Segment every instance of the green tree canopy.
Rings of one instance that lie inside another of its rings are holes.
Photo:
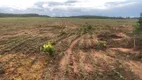
[[[140,16],[138,21],[138,25],[136,27],[135,25],[134,33],[137,34],[142,34],[142,13],[140,13]]]

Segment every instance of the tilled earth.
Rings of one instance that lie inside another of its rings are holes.
[[[72,25],[70,25],[75,27],[71,28],[59,28],[55,26],[50,26],[39,27],[21,30],[14,33],[13,32],[9,32],[2,35],[1,34],[0,41],[0,80],[142,80],[142,53],[141,49],[133,49],[133,41],[131,37],[126,35],[122,32],[112,33],[106,32],[108,33],[88,33],[80,35],[77,34],[72,31],[76,30],[77,26]],[[49,40],[55,42],[53,45],[55,49],[56,53],[57,54],[53,57],[39,50],[40,46],[41,46]],[[104,47],[100,47],[99,51],[96,47],[96,44],[101,41],[105,41],[108,45]],[[66,32],[60,32],[64,30]],[[59,34],[57,33],[61,33],[61,35]],[[62,30],[59,29],[64,29]],[[68,33],[73,33],[71,34]]]

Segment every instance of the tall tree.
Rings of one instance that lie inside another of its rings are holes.
[[[142,31],[142,14],[141,12],[140,17],[138,22],[139,26],[138,24],[140,31]]]
[[[142,13],[140,13],[140,18],[139,16],[138,24],[135,30],[136,33],[141,34],[142,32]]]
[[[138,38],[142,37],[142,13],[140,13],[140,15],[139,19],[137,23],[139,24],[135,26],[134,29],[134,48],[136,48],[136,41],[137,43],[136,38],[140,37]]]

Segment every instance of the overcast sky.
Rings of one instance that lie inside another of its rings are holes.
[[[142,12],[142,0],[0,0],[0,12],[3,13],[36,13],[44,15],[55,16],[67,16],[84,15],[93,15],[110,16],[124,16],[122,17],[131,16],[139,16],[140,12]]]

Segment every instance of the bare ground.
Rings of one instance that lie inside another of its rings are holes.
[[[95,47],[97,42],[104,40],[106,40],[104,38],[111,40],[109,41],[114,41],[117,43],[119,43],[125,39],[128,40],[132,37],[128,36],[121,32],[121,33],[108,34],[104,34],[100,36],[93,35],[91,34],[87,34],[80,36],[73,36],[61,39],[59,37],[60,42],[59,40],[55,47],[58,48],[58,52],[57,56],[53,57],[51,57],[48,55],[40,53],[38,50],[36,51],[31,52],[30,50],[34,50],[33,48],[39,48],[34,46],[38,41],[33,41],[39,38],[36,38],[30,40],[32,41],[28,40],[23,42],[22,45],[20,44],[11,51],[9,52],[5,52],[4,54],[0,54],[0,79],[3,80],[56,80],[142,80],[142,70],[141,65],[142,67],[142,61],[139,59],[135,59],[141,54],[141,50],[136,50],[132,48],[127,47],[127,48],[122,45],[117,44],[119,47],[116,46],[116,44],[111,43],[110,44],[108,40],[108,46],[106,50],[101,50],[97,51]],[[42,30],[42,28],[38,29],[34,28],[36,29],[29,29],[17,32],[13,34],[9,34],[1,36],[0,38],[4,40],[9,38],[10,37],[14,37],[24,35],[28,35],[42,37],[44,36],[52,38],[53,38],[59,35],[47,29],[48,33],[47,35],[44,27]],[[39,42],[44,41],[44,38],[40,38]],[[24,48],[27,47],[31,48],[28,52],[24,52],[29,48]],[[75,26],[71,28],[73,30],[77,28],[77,26]],[[129,46],[127,43],[124,45]],[[73,24],[71,23],[67,23],[71,25]],[[54,37],[50,35],[55,35]],[[40,44],[36,45],[40,46]],[[19,34],[16,33],[21,33]],[[28,44],[33,44],[31,45]],[[16,50],[17,52],[14,51]]]

